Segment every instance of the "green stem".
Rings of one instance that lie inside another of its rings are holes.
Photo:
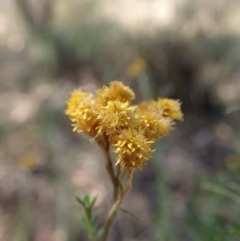
[[[87,222],[88,227],[89,229],[89,233],[93,235],[91,239],[93,240],[91,241],[97,241],[96,231],[95,228],[92,223],[91,219],[85,211],[85,219]]]
[[[111,159],[109,152],[109,148],[104,147],[106,146],[101,145],[101,143],[98,143],[104,154],[106,161],[106,168],[110,179],[113,185],[113,200],[112,198],[113,202],[117,199],[118,194],[118,190],[119,184],[118,177],[115,175],[114,170]]]
[[[119,182],[118,178],[115,174],[114,169],[110,155],[109,150],[110,152],[109,143],[107,137],[104,135],[103,134],[101,139],[96,139],[97,144],[98,144],[102,151],[105,157],[106,163],[106,168],[110,179],[113,185],[113,193],[112,202],[113,202],[117,199],[118,193]]]
[[[114,218],[115,218],[121,204],[127,192],[130,190],[131,186],[133,173],[133,169],[130,169],[128,173],[128,178],[125,187],[121,192],[118,197],[113,204],[111,208],[108,213],[105,224],[105,229],[103,234],[103,238],[102,241],[107,241],[109,234]]]

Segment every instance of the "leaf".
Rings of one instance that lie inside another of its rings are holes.
[[[238,204],[240,205],[240,195],[237,194],[222,187],[217,185],[205,182],[204,181],[201,185],[201,188],[207,191],[210,191],[214,193],[218,194],[222,196],[224,196],[234,201]]]
[[[76,195],[76,200],[85,210],[85,204],[83,200],[82,200],[77,196]]]
[[[226,109],[225,113],[228,114],[228,115],[238,111],[240,111],[240,106],[238,105],[234,105],[236,106],[232,106]]]
[[[98,209],[95,214],[93,219],[93,223],[96,224],[97,221],[103,210],[102,209]]]
[[[89,202],[89,206],[87,208],[90,220],[91,218],[92,220],[92,213],[94,205],[97,199],[97,197],[95,197],[92,199],[93,200]]]
[[[84,198],[84,203],[86,203],[86,206],[89,206],[90,201],[89,196],[90,195],[86,195]]]
[[[83,229],[87,232],[88,229],[86,220],[86,216],[84,215],[80,218],[80,222]]]
[[[131,216],[143,222],[143,220],[141,219],[133,213],[125,209],[122,208],[118,209],[118,210]]]
[[[228,184],[230,185],[228,185],[230,189],[231,189],[239,193],[240,196],[240,185],[236,183],[232,182],[230,183]]]
[[[91,203],[90,202],[90,206],[92,209],[97,199],[97,197],[94,197]]]
[[[97,231],[94,224],[95,224],[96,221],[100,214],[100,212],[97,212],[96,215],[93,216],[93,207],[97,199],[97,197],[92,198],[92,201],[88,194],[82,200],[80,197],[76,197],[77,202],[81,205],[84,210],[84,212],[80,220],[81,220],[82,227],[87,234],[90,240],[92,240],[96,241],[97,235]],[[101,232],[102,231],[99,231],[99,235],[102,235]]]
[[[104,228],[103,227],[101,228],[98,230],[97,229],[96,235],[98,239],[102,237],[100,236],[102,236],[104,232]]]
[[[240,223],[234,222],[232,222],[231,225],[229,225],[228,229],[230,233],[231,233],[239,237],[240,237]]]

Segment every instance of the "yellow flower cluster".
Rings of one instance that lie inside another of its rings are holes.
[[[182,120],[183,115],[181,111],[180,104],[177,100],[161,98],[156,101],[147,101],[143,102],[138,105],[131,105],[130,102],[135,96],[132,90],[118,81],[112,81],[109,86],[104,86],[96,92],[96,96],[79,90],[73,92],[70,98],[67,102],[67,108],[65,112],[69,117],[73,126],[73,131],[82,132],[95,139],[98,143],[104,142],[113,147],[113,151],[117,154],[117,160],[116,164],[120,164],[122,167],[142,169],[153,152],[151,145],[159,138],[166,136],[170,131],[175,119]]]

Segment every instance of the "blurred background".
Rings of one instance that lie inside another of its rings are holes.
[[[137,97],[135,103],[146,99],[162,97],[176,98],[181,101],[184,114],[184,121],[178,124],[168,137],[156,143],[154,156],[143,170],[135,172],[132,189],[124,203],[123,207],[134,213],[139,219],[123,213],[119,214],[114,225],[110,240],[119,241],[220,241],[239,240],[240,226],[239,218],[240,200],[240,117],[238,109],[240,102],[240,1],[236,0],[104,0],[0,0],[0,225],[0,241],[88,241],[80,225],[81,208],[74,199],[76,195],[82,196],[88,193],[92,196],[98,196],[96,206],[106,210],[111,194],[111,187],[105,169],[103,155],[93,141],[90,141],[76,133],[72,133],[70,123],[64,112],[67,100],[73,90],[80,87],[87,91],[93,92],[103,85],[117,79],[129,86],[135,91]]]

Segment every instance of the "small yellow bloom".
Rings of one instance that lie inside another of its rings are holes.
[[[73,131],[80,132],[82,132],[94,138],[97,134],[98,120],[98,107],[92,95],[93,94],[88,93],[86,96],[79,101],[77,107],[72,111],[68,114],[70,118],[70,119],[73,123]]]
[[[118,100],[114,100],[116,101],[108,101],[106,105],[107,106],[101,106],[101,108],[99,111],[98,117],[99,123],[98,130],[99,128],[100,132],[104,131],[106,135],[112,134],[129,127],[134,120],[135,116],[135,111],[136,107],[134,106],[130,106],[128,102],[122,102]]]
[[[96,94],[97,95],[97,99],[102,105],[106,105],[108,102],[109,101],[117,100],[123,102],[129,102],[136,97],[134,93],[130,88],[126,86],[122,83],[118,81],[114,81],[112,82],[111,82],[109,87],[105,86],[98,90]]]
[[[133,78],[137,77],[144,71],[146,67],[146,63],[145,63],[144,59],[140,58],[138,58],[134,60],[130,65],[127,70],[127,72],[128,76]]]
[[[143,129],[147,138],[151,140],[155,140],[159,138],[161,138],[167,135],[171,129],[173,122],[171,118],[167,118],[163,116],[163,112],[162,108],[159,107],[158,102],[154,101],[146,101],[139,104],[137,110],[137,114],[139,115],[140,121],[141,129]]]
[[[161,107],[160,107],[156,101],[150,100],[152,101],[144,101],[139,103],[137,109],[137,113],[141,116],[148,115],[153,113],[159,116],[160,117],[164,116],[163,115],[163,111]]]
[[[169,117],[173,119],[181,120],[183,119],[183,115],[181,111],[181,103],[177,100],[170,99],[164,98],[159,98],[158,102],[159,106],[162,110],[164,112],[161,114],[165,117]]]
[[[71,116],[71,114],[75,111],[78,106],[79,102],[87,96],[90,94],[84,92],[80,90],[75,90],[71,95],[70,99],[67,102],[67,109],[65,110],[65,114]]]
[[[115,164],[119,164],[123,167],[132,168],[137,168],[142,169],[142,167],[146,164],[147,160],[151,157],[152,152],[151,145],[153,142],[146,139],[142,132],[138,132],[135,130],[127,129],[122,131],[122,132],[118,137],[118,142],[113,145],[115,149],[114,150],[114,151],[117,155],[117,163]]]
[[[156,139],[165,137],[169,132],[171,129],[173,122],[168,118],[164,118],[160,117],[156,114],[152,113],[154,114],[149,114],[142,117],[140,121],[142,131],[143,130],[146,137],[147,138],[150,140],[154,140],[155,141]]]

